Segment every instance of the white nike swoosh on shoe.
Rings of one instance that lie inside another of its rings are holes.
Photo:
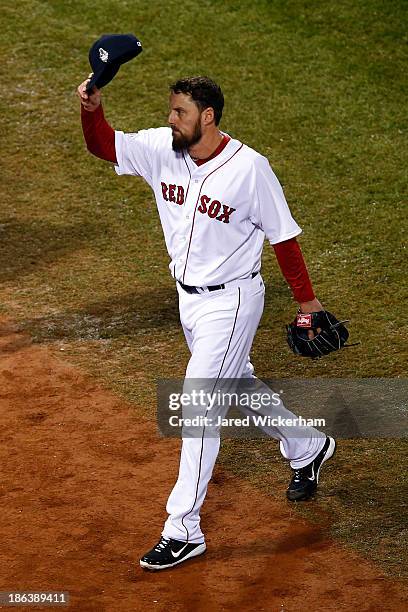
[[[171,550],[171,553],[174,558],[178,558],[182,552],[188,545],[188,543],[187,543],[177,552],[173,552],[175,551]]]
[[[307,480],[314,481],[315,479],[314,465],[312,465],[312,477],[306,477],[309,479]]]
[[[182,558],[175,560],[169,564],[161,565],[149,564],[151,563],[141,560],[140,561],[140,565],[143,569],[154,570],[152,571],[162,570],[173,567],[184,562],[189,559],[196,557],[202,554],[206,551],[206,543],[201,543],[203,544],[198,544],[196,548],[194,548]]]

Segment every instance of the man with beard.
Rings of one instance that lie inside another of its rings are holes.
[[[225,99],[220,87],[208,77],[192,77],[179,80],[170,86],[169,127],[143,130],[128,134],[113,130],[105,119],[101,104],[101,92],[94,88],[90,94],[86,93],[87,80],[78,87],[84,136],[89,150],[98,157],[114,163],[117,174],[127,174],[144,177],[154,192],[170,259],[169,267],[178,291],[181,323],[191,355],[187,368],[184,390],[191,389],[191,381],[206,381],[213,393],[223,381],[256,381],[258,391],[277,397],[265,384],[255,378],[249,355],[264,306],[264,285],[260,274],[262,250],[265,236],[273,247],[280,266],[302,313],[320,312],[324,309],[315,296],[296,236],[302,231],[291,215],[281,187],[266,158],[219,129]],[[168,568],[201,554],[207,549],[200,525],[200,511],[220,446],[219,429],[204,424],[193,430],[184,428],[178,479],[167,502],[168,515],[159,542],[139,560],[143,568],[157,570]],[[321,465],[335,452],[335,441],[316,429],[296,424],[296,416],[287,410],[280,399],[263,409],[265,415],[274,416],[279,423],[261,427],[267,434],[280,441],[280,450],[294,470],[286,495],[290,501],[306,500],[316,492]],[[210,406],[204,403],[193,413],[206,419],[210,413]],[[260,414],[257,408],[238,406],[245,415]]]

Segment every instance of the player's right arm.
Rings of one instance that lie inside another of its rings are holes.
[[[143,129],[133,133],[127,133],[113,130],[105,118],[101,102],[101,91],[94,87],[92,93],[88,94],[86,90],[88,78],[78,87],[77,92],[81,102],[81,118],[83,131],[88,150],[97,157],[114,163],[117,174],[121,175],[125,174],[143,177],[149,185],[153,187],[152,172],[154,150],[161,147],[163,143],[163,129],[170,133],[170,128],[153,129]]]
[[[83,132],[86,144],[89,151],[96,156],[102,159],[117,164],[117,159],[115,145],[115,132],[105,119],[101,102],[101,91],[94,86],[92,93],[88,94],[86,88],[89,78],[88,78],[76,89],[81,102],[81,120]]]

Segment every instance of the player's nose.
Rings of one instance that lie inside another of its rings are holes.
[[[170,111],[168,117],[168,123],[173,127],[175,123],[176,113],[174,111]]]

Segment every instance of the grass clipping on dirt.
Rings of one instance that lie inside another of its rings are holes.
[[[4,1],[1,14],[2,60],[2,207],[0,215],[1,309],[32,334],[37,342],[46,343],[94,373],[107,385],[134,402],[136,411],[155,416],[155,379],[183,376],[188,356],[179,325],[175,290],[167,270],[168,259],[152,193],[141,180],[118,178],[110,167],[87,154],[82,139],[75,88],[89,72],[87,54],[90,44],[104,32],[134,32],[144,42],[143,56],[123,67],[104,95],[105,113],[114,127],[129,132],[166,123],[168,83],[185,74],[208,74],[221,83],[227,102],[221,128],[265,154],[283,185],[294,215],[304,230],[301,242],[318,297],[340,317],[351,318],[350,333],[362,346],[315,363],[295,359],[285,345],[283,325],[293,317],[295,306],[270,250],[266,245],[262,268],[268,291],[265,313],[254,344],[252,359],[260,377],[401,377],[406,375],[407,347],[405,261],[407,158],[406,3],[371,1],[339,3],[263,1],[142,2],[102,0],[96,5],[75,1]],[[379,562],[393,575],[402,575],[408,566],[406,546],[407,526],[402,501],[406,496],[406,440],[348,440],[341,443],[337,459],[327,470],[319,502],[293,507],[309,519],[327,522],[330,533]],[[272,495],[282,496],[289,476],[273,441],[226,441],[219,461]]]

